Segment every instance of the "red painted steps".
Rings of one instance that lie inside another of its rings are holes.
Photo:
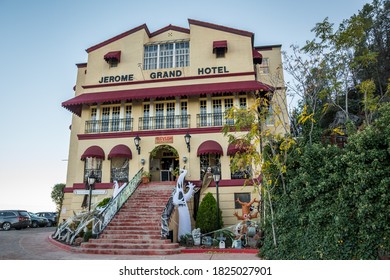
[[[179,254],[182,248],[176,243],[171,243],[170,240],[161,240],[161,215],[167,202],[170,197],[175,186],[174,182],[162,182],[158,183],[141,184],[136,191],[125,204],[102,233],[98,239],[90,239],[89,242],[82,243],[79,249],[80,253],[103,254],[126,255],[162,255]]]

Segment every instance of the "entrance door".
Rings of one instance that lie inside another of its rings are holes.
[[[179,162],[177,158],[178,157],[170,156],[164,156],[161,158],[160,165],[161,163],[160,180],[163,181],[173,181],[176,179],[175,172],[179,167]]]
[[[174,181],[178,173],[179,167],[179,158],[176,149],[169,145],[161,145],[156,147],[151,153],[151,171],[153,180],[158,181]]]

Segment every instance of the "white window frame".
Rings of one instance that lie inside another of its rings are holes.
[[[189,41],[178,41],[176,42],[163,42],[155,44],[149,44],[144,46],[144,61],[143,70],[149,70],[186,67],[190,66],[189,55],[189,47],[190,49]],[[171,47],[165,48],[168,46],[173,46]]]

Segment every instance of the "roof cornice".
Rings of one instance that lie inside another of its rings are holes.
[[[252,44],[253,46],[254,37],[254,33],[242,30],[232,28],[224,26],[206,22],[198,21],[199,20],[188,19],[189,24],[196,25],[217,30],[231,33],[239,35],[244,36],[250,37],[252,40]]]
[[[172,25],[169,25],[156,31],[151,33],[149,37],[153,37],[163,33],[170,30],[176,31],[189,34],[190,33],[190,29]]]
[[[86,50],[87,53],[91,52],[104,46],[115,41],[134,33],[141,30],[145,30],[145,31],[148,35],[150,38],[150,34],[151,34],[146,24],[143,24],[130,30],[122,33],[105,41],[102,42],[87,49]]]

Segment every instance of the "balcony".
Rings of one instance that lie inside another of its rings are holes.
[[[197,126],[198,128],[203,127],[211,127],[222,126],[226,124],[229,125],[234,125],[234,119],[230,119],[225,117],[227,115],[223,113],[206,113],[204,114],[197,114]]]
[[[129,118],[121,119],[117,118],[119,119],[97,120],[89,120],[85,122],[85,133],[96,133],[113,132],[128,131],[132,131],[133,129],[133,118]]]
[[[139,131],[145,130],[168,129],[190,128],[190,115],[176,115],[174,116],[165,116],[145,117],[141,117],[140,116],[138,126],[139,124]]]

